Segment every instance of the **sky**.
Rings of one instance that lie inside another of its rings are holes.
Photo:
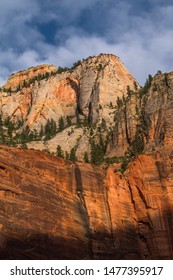
[[[121,60],[141,85],[144,84],[149,74],[155,75],[158,70],[165,72],[173,71],[173,0],[81,0],[0,0],[0,85],[4,84],[8,76],[13,73],[34,66],[42,64],[54,64],[57,66],[71,66],[75,61],[102,53],[110,53],[119,56]]]

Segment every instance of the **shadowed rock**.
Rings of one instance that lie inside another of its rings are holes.
[[[7,259],[173,259],[172,247],[173,223],[172,187],[173,183],[172,157],[161,156],[141,155],[130,165],[128,170],[122,175],[114,172],[114,166],[110,166],[105,172],[103,168],[81,163],[74,164],[38,151],[25,151],[1,146],[0,153],[0,259]]]

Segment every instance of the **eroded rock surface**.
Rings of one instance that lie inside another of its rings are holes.
[[[128,170],[123,175],[114,171],[116,166],[112,165],[106,170],[102,167],[97,167],[89,164],[65,162],[63,159],[51,156],[39,151],[26,151],[0,146],[0,255],[1,259],[173,259],[173,222],[173,192],[172,188],[173,182],[172,156],[159,154],[155,155],[141,155],[130,165]]]
[[[11,122],[22,123],[18,132],[20,132],[27,127],[32,131],[37,131],[38,136],[41,128],[45,126],[48,120],[54,120],[58,129],[60,119],[63,118],[65,126],[68,118],[74,126],[72,129],[73,135],[67,129],[66,139],[69,144],[65,149],[63,140],[64,134],[60,132],[49,142],[48,138],[46,144],[43,138],[37,143],[33,142],[28,144],[28,148],[36,148],[41,150],[47,148],[52,152],[56,152],[57,145],[61,146],[64,152],[70,153],[71,149],[75,148],[79,160],[83,160],[85,151],[90,155],[90,146],[89,139],[90,131],[86,132],[85,126],[80,134],[81,138],[79,142],[75,140],[78,139],[78,128],[76,125],[78,121],[84,122],[93,127],[100,126],[104,122],[106,125],[105,139],[108,136],[109,132],[114,125],[116,111],[117,101],[127,95],[127,87],[133,90],[135,85],[139,86],[135,80],[117,56],[104,54],[88,58],[84,60],[74,69],[58,73],[56,67],[52,65],[44,65],[30,68],[30,69],[11,75],[7,82],[2,88],[0,94],[0,110],[3,120],[9,117]],[[125,142],[123,151],[128,146]],[[82,143],[86,142],[86,146]]]
[[[0,146],[0,259],[173,259],[173,152],[172,148],[173,138],[173,73],[166,74],[158,73],[141,89],[117,57],[110,55],[102,55],[97,57],[88,58],[74,69],[58,74],[53,66],[40,68],[33,68],[11,76],[0,93],[1,99],[0,140],[10,145],[26,144],[23,133],[13,142],[16,132],[12,130],[12,125],[7,117],[14,121],[22,120],[16,131],[20,132],[28,126],[33,131],[37,134],[41,126],[46,124],[48,119],[53,119],[57,124],[60,118],[64,118],[64,126],[46,139],[45,135],[27,143],[29,149],[33,148],[40,150],[46,148],[55,153],[58,145],[66,152],[75,150],[78,160],[84,161],[84,156],[102,156],[101,160],[94,163],[103,165],[97,166],[76,161],[73,153],[73,163],[40,151],[32,150],[23,150],[15,148]],[[37,79],[30,83],[30,79],[35,70]],[[47,75],[42,79],[37,77],[42,74]],[[22,88],[15,90],[18,83]],[[50,72],[46,74],[49,67]]]

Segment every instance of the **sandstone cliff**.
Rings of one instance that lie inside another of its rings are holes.
[[[38,67],[34,78],[35,68],[12,75],[4,86],[1,91],[0,142],[10,146],[21,146],[36,149],[24,150],[0,145],[0,259],[7,259],[173,259],[173,200],[172,196],[173,176],[173,152],[172,148],[173,138],[172,116],[173,112],[173,72],[163,74],[159,72],[153,79],[150,75],[143,89],[139,86],[117,57],[110,55],[101,55],[97,57],[88,58],[71,69],[57,69],[52,66],[46,66]],[[58,154],[59,158],[37,150],[45,149]],[[62,159],[63,155],[72,161]],[[21,87],[16,89],[18,82]],[[84,163],[90,161],[95,164]]]
[[[134,79],[129,72],[121,62],[119,58],[113,55],[103,55],[88,58],[72,69],[65,69],[60,71],[53,66],[45,65],[31,68],[27,70],[11,75],[7,82],[2,88],[0,94],[0,111],[3,119],[10,117],[11,121],[17,124],[22,123],[16,133],[20,132],[27,127],[32,131],[36,130],[38,135],[42,127],[45,127],[48,120],[53,120],[58,128],[60,119],[63,118],[64,126],[68,125],[67,118],[71,123],[70,127],[64,127],[63,131],[57,131],[54,138],[50,140],[43,137],[37,142],[33,141],[28,144],[28,148],[47,149],[55,153],[57,145],[61,146],[64,153],[69,153],[73,147],[79,160],[83,160],[85,151],[89,154],[91,149],[89,140],[91,125],[95,129],[96,127],[101,126],[104,121],[108,130],[103,133],[105,142],[114,124],[114,118],[116,111],[117,101],[127,95],[127,87],[133,90],[135,86],[139,87]],[[82,126],[79,135],[78,123]],[[88,123],[88,128],[84,127],[84,123]],[[96,136],[98,131],[95,131]]]
[[[89,164],[66,162],[60,158],[54,157],[38,151],[26,151],[0,146],[0,153],[0,259],[7,259],[173,259],[173,226],[172,222],[173,216],[173,208],[172,189],[173,181],[172,156],[166,156],[162,154],[152,155],[141,155],[130,165],[128,170],[123,175],[114,171],[116,166],[112,165],[106,170],[100,167],[96,167]]]
[[[20,91],[20,88],[24,87],[30,82],[34,81],[34,78],[39,76],[40,78],[42,75],[46,75],[52,73],[56,72],[57,68],[53,65],[48,65],[44,64],[44,65],[37,66],[35,67],[31,67],[27,70],[23,70],[16,73],[11,74],[11,75],[4,86],[3,85],[2,89],[11,89],[8,91]]]

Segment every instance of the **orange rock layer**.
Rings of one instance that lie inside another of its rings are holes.
[[[26,151],[0,146],[0,258],[5,259],[173,259],[173,222],[173,188],[173,160],[171,156],[155,155],[141,155],[132,163],[124,174],[115,173],[115,167],[111,166],[106,170],[100,167],[96,167],[89,164],[65,162],[63,159],[51,156],[39,151]]]
[[[11,88],[11,90],[16,90],[19,86],[22,87],[23,87],[24,80],[27,84],[31,78],[32,80],[33,78],[38,76],[39,75],[47,74],[45,73],[51,74],[49,73],[54,72],[58,69],[53,65],[50,65],[44,64],[39,66],[34,67],[30,67],[29,69],[17,72],[18,73],[13,74],[8,78],[7,82],[4,86],[4,88]]]

